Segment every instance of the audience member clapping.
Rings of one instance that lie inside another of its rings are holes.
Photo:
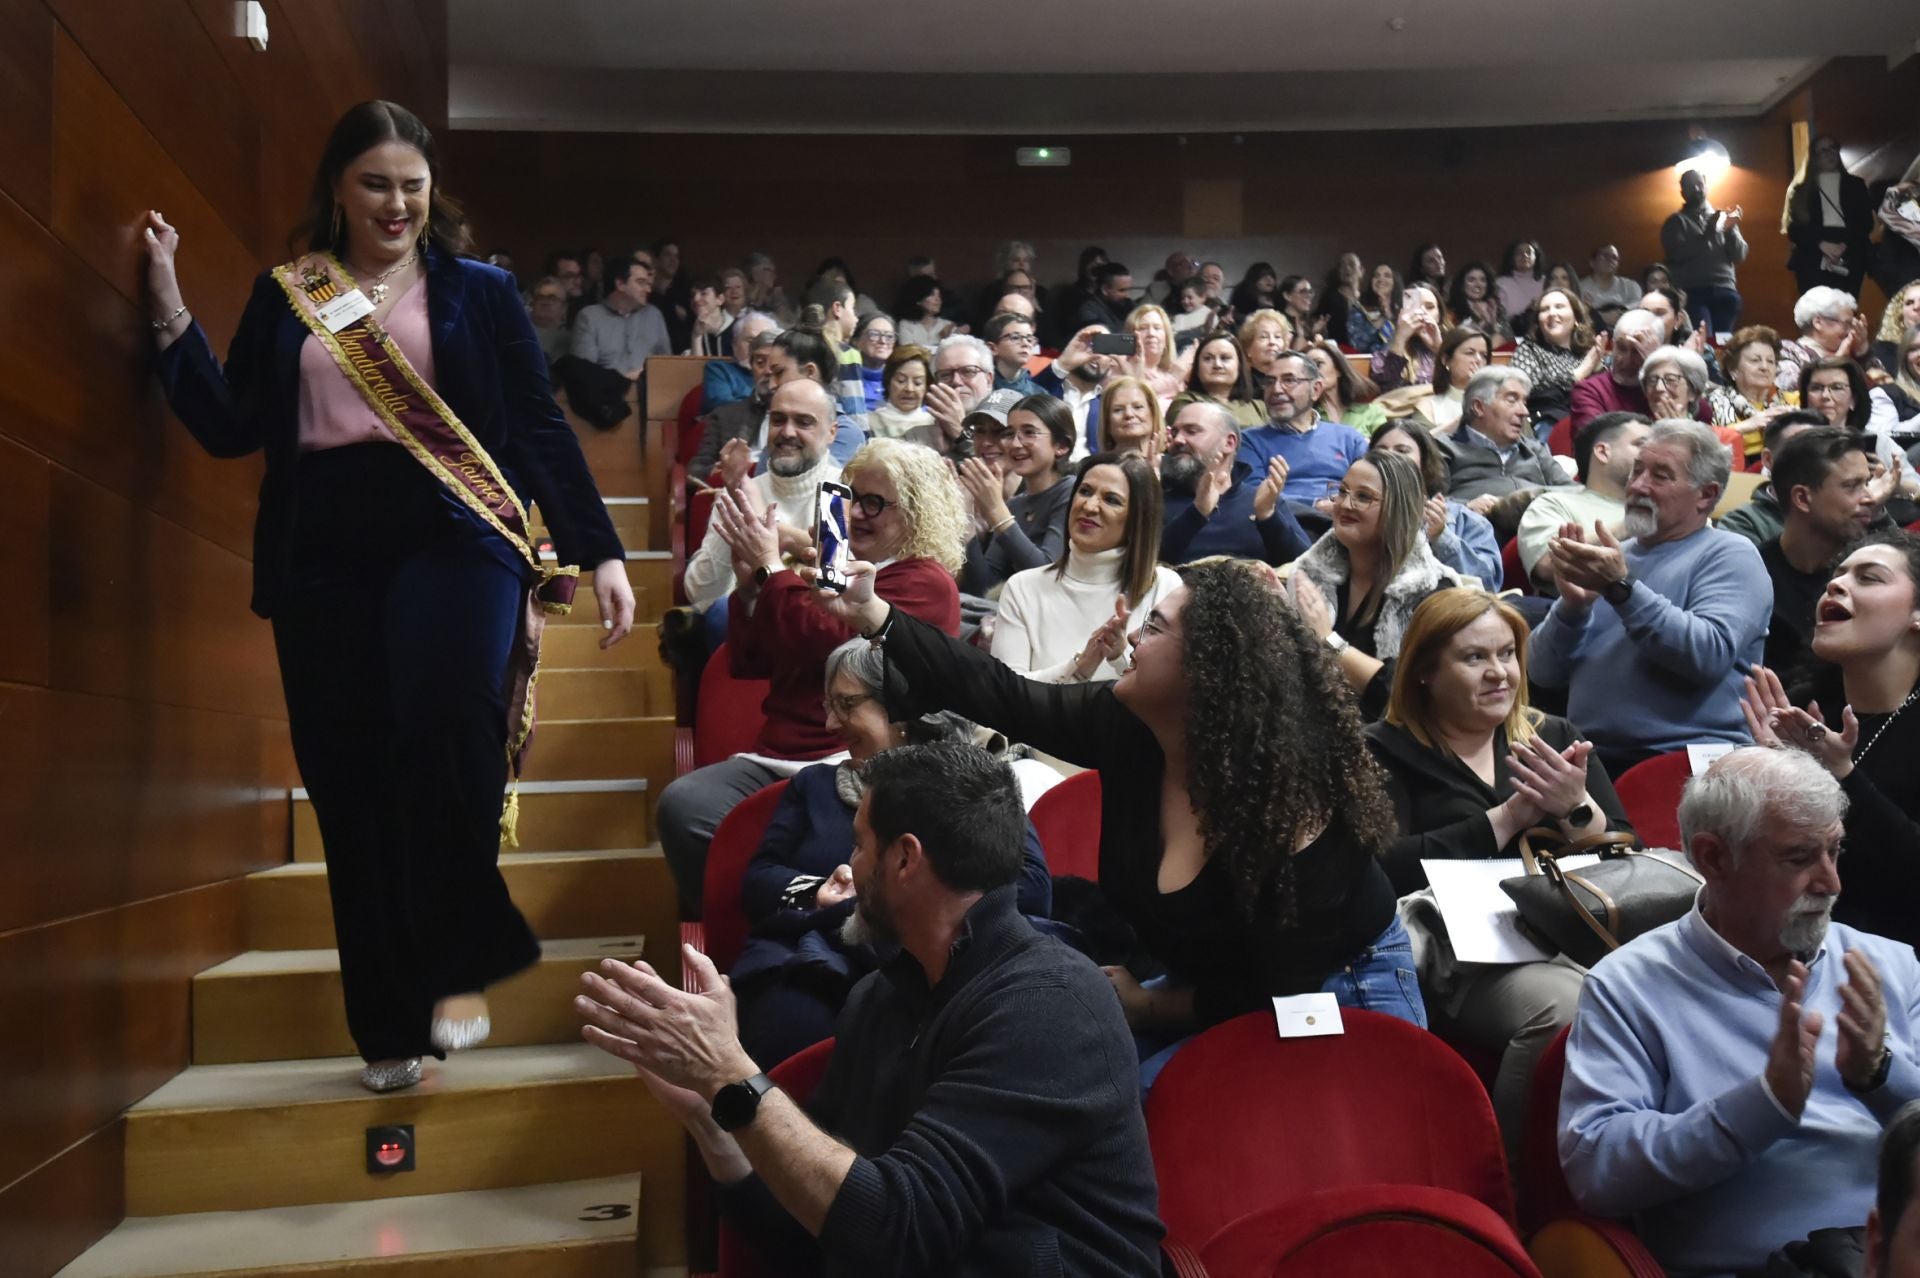
[[[1500,588],[1502,575],[1501,551],[1492,525],[1486,517],[1447,496],[1448,464],[1441,446],[1420,422],[1412,419],[1400,419],[1386,424],[1373,437],[1370,448],[1399,454],[1419,470],[1426,495],[1422,524],[1434,556],[1443,564],[1491,589]]]
[[[1363,306],[1367,277],[1363,261],[1357,253],[1347,252],[1341,254],[1324,282],[1314,314],[1324,322],[1315,334],[1315,340],[1328,339],[1337,343],[1348,340],[1353,314]]]
[[[1595,418],[1606,413],[1626,411],[1650,416],[1646,395],[1641,388],[1640,373],[1646,359],[1665,342],[1661,321],[1648,311],[1638,308],[1627,311],[1614,323],[1608,367],[1575,383],[1570,394],[1570,427],[1576,434]]]
[[[1357,371],[1332,339],[1319,336],[1308,343],[1304,351],[1313,361],[1321,376],[1322,391],[1314,406],[1324,420],[1346,423],[1370,437],[1389,418],[1384,409],[1372,401],[1379,395],[1379,388],[1367,377]]]
[[[1166,311],[1157,304],[1145,303],[1134,308],[1126,319],[1125,331],[1135,337],[1137,345],[1135,354],[1125,362],[1125,372],[1147,383],[1163,406],[1184,389],[1191,365],[1191,354],[1175,352],[1172,326]]]
[[[1606,832],[1634,833],[1606,771],[1571,722],[1530,708],[1527,689],[1527,622],[1518,611],[1483,590],[1447,589],[1428,597],[1415,612],[1404,640],[1384,720],[1366,727],[1368,743],[1385,770],[1400,833],[1385,862],[1396,891],[1404,896],[1428,886],[1422,860],[1514,858],[1527,831],[1544,826],[1570,841]],[[1535,1063],[1574,1013],[1584,973],[1576,963],[1561,959],[1515,964],[1428,964],[1423,988],[1431,1017],[1462,1041],[1500,1056],[1491,1096],[1513,1166],[1518,1166]]]
[[[1274,567],[1290,562],[1309,546],[1310,540],[1282,495],[1288,476],[1287,462],[1276,456],[1259,471],[1237,456],[1241,435],[1229,410],[1213,401],[1198,401],[1185,405],[1171,425],[1169,446],[1160,464],[1164,495],[1164,527],[1159,554],[1166,563],[1178,565],[1216,556],[1256,559]]]
[[[1282,280],[1278,289],[1279,308],[1287,318],[1293,333],[1293,344],[1296,349],[1310,337],[1318,334],[1325,329],[1325,320],[1317,316],[1315,285],[1309,277],[1302,275],[1289,275]]]
[[[1746,720],[1756,744],[1791,746],[1811,753],[1847,793],[1848,878],[1854,889],[1835,913],[1839,921],[1910,944],[1920,942],[1920,913],[1914,909],[1912,866],[1920,855],[1920,788],[1914,784],[1913,762],[1920,751],[1920,589],[1920,540],[1901,530],[1876,531],[1855,544],[1833,572],[1816,608],[1809,666],[1784,673],[1792,693],[1772,670],[1756,670],[1746,684]]]
[[[1597,338],[1587,308],[1574,291],[1557,287],[1545,289],[1536,300],[1532,330],[1518,340],[1510,365],[1528,376],[1531,383],[1528,402],[1530,415],[1538,422],[1552,423],[1571,415],[1571,392],[1576,383],[1601,371],[1605,364],[1610,344],[1603,335]]]
[[[885,655],[857,636],[828,654],[824,687],[825,727],[847,748],[844,760],[811,764],[793,775],[742,878],[740,904],[753,930],[727,974],[738,1004],[740,1043],[757,1061],[780,1061],[833,1035],[835,1022],[854,983],[877,967],[880,959],[869,945],[848,943],[842,930],[854,911],[857,896],[850,860],[855,844],[854,819],[865,790],[862,768],[874,756],[894,747],[971,739],[971,725],[951,714],[934,714],[909,722],[888,722],[884,696]],[[1052,881],[1035,831],[1028,824],[1016,900],[1020,913],[1045,918],[1050,910]]]
[[[1871,363],[1888,374],[1898,378],[1902,365],[1899,349],[1907,335],[1920,326],[1920,278],[1902,286],[1892,295],[1883,312],[1880,324],[1874,335],[1870,356]]]
[[[1733,428],[1743,434],[1741,458],[1755,456],[1760,452],[1766,427],[1769,421],[1792,407],[1782,399],[1776,380],[1780,338],[1774,329],[1763,325],[1748,325],[1736,331],[1719,353],[1720,368],[1727,381],[1708,386],[1707,397],[1713,426]]]
[[[1864,359],[1871,353],[1871,345],[1854,295],[1828,286],[1818,286],[1804,292],[1794,305],[1793,317],[1799,336],[1781,342],[1776,379],[1782,391],[1798,391],[1804,367],[1828,359]]]
[[[1494,285],[1492,270],[1485,262],[1475,261],[1466,264],[1453,281],[1447,300],[1449,314],[1454,324],[1468,324],[1489,336],[1497,344],[1512,341],[1514,336],[1508,314]]]
[[[726,639],[733,676],[771,682],[754,751],[684,774],[661,794],[656,816],[662,850],[674,875],[685,917],[699,917],[706,850],[718,823],[739,801],[804,764],[837,752],[841,743],[825,729],[821,684],[825,656],[851,633],[807,603],[808,589],[782,559],[777,506],[762,510],[731,492],[717,494],[712,518],[729,549],[735,578]],[[958,632],[959,600],[954,575],[963,564],[966,524],[960,494],[945,465],[932,451],[897,440],[877,440],[864,447],[842,471],[841,482],[853,489],[848,526],[850,551],[865,562],[886,564],[877,574],[881,596],[949,633]]]
[[[1020,572],[1050,563],[1063,553],[1067,540],[1068,510],[1075,486],[1068,462],[1075,442],[1073,417],[1062,401],[1042,393],[1017,398],[1009,407],[1002,444],[1004,474],[1019,483],[1015,495],[1006,497],[1003,476],[995,474],[985,456],[961,460],[956,474],[983,527],[967,544],[967,564],[960,580],[964,591],[982,596]],[[1015,395],[1004,390],[995,392],[993,398]]]
[[[1347,344],[1364,353],[1372,354],[1386,347],[1391,341],[1402,305],[1403,289],[1399,273],[1392,267],[1383,263],[1375,266],[1367,277],[1367,286],[1360,300],[1349,313],[1345,339]]]
[[[1618,538],[1623,535],[1626,493],[1641,446],[1650,431],[1651,421],[1641,413],[1615,412],[1601,415],[1586,425],[1573,439],[1578,485],[1548,489],[1536,495],[1520,519],[1516,534],[1519,558],[1531,582],[1545,594],[1557,594],[1549,545],[1568,523],[1586,529],[1602,523]]]
[[[1920,971],[1911,947],[1828,920],[1842,891],[1839,863],[1847,796],[1818,763],[1799,751],[1748,748],[1725,755],[1688,783],[1678,811],[1685,851],[1705,883],[1690,913],[1619,948],[1591,968],[1573,1021],[1561,1100],[1559,1152],[1570,1188],[1582,1207],[1603,1216],[1633,1216],[1639,1237],[1670,1274],[1761,1273],[1777,1250],[1822,1229],[1859,1226],[1874,1200],[1873,1156],[1884,1124],[1920,1093],[1920,1071],[1913,1060]]]
[[[876,311],[860,319],[853,331],[851,341],[859,356],[858,370],[863,390],[862,412],[871,412],[887,400],[887,392],[885,370],[897,347],[897,331],[892,317]]]
[[[1902,429],[1911,429],[1913,420],[1920,415],[1920,324],[1905,332],[1897,348],[1893,368],[1894,381],[1878,388],[1893,404]]]
[[[1345,474],[1349,465],[1367,451],[1368,440],[1361,432],[1341,422],[1323,420],[1316,406],[1326,385],[1319,365],[1305,352],[1287,351],[1274,361],[1264,397],[1269,417],[1268,424],[1247,431],[1240,437],[1240,457],[1261,473],[1274,458],[1286,462],[1284,497],[1299,504],[1310,504],[1324,496]]]
[[[874,599],[859,566],[852,590],[821,600],[834,615],[881,642],[903,692],[892,715],[947,708],[1057,757],[1096,769],[1101,775],[1100,884],[1165,976],[1145,984],[1121,967],[1108,971],[1151,1076],[1186,1036],[1232,1015],[1270,1009],[1271,996],[1327,989],[1343,1002],[1424,1024],[1407,937],[1379,859],[1395,833],[1379,772],[1361,743],[1358,719],[1332,662],[1263,571],[1246,564],[1193,565],[1134,634],[1131,664],[1116,682],[1074,688],[1034,681]],[[1216,407],[1192,404],[1182,413],[1222,415]]]
[[[1693,742],[1743,742],[1747,735],[1740,707],[1743,672],[1759,658],[1771,608],[1771,586],[1756,548],[1743,538],[1711,527],[1708,519],[1731,473],[1728,452],[1705,424],[1670,419],[1656,422],[1642,445],[1627,489],[1624,545],[1603,523],[1590,529],[1570,524],[1548,546],[1560,598],[1533,637],[1533,678],[1544,687],[1569,687],[1569,717],[1587,732],[1613,776],[1651,755],[1679,750]]]
[[[957,333],[942,340],[934,352],[932,379],[922,403],[933,419],[933,426],[918,428],[906,437],[929,446],[943,456],[953,454],[966,436],[965,417],[982,403],[993,390],[994,362],[992,349],[977,337]]]
[[[1094,452],[1137,452],[1155,465],[1167,446],[1167,433],[1159,397],[1147,382],[1130,376],[1122,376],[1108,382],[1102,391]]]
[[[1446,268],[1446,259],[1443,251],[1437,243],[1427,242],[1415,249],[1410,259],[1406,275],[1406,283],[1409,288],[1416,283],[1428,285],[1437,299],[1444,299],[1450,293],[1450,282]]]
[[[753,468],[755,456],[764,448],[766,417],[775,387],[774,375],[775,347],[779,334],[772,329],[770,318],[748,343],[749,395],[729,399],[703,416],[702,439],[687,470],[691,483],[700,487],[707,484],[731,441],[740,441],[744,455],[730,455],[731,477],[723,475],[723,481],[736,483]],[[710,374],[721,361],[712,361],[706,370]]]
[[[1160,476],[1144,459],[1130,454],[1101,453],[1088,457],[1065,483],[1072,497],[1067,508],[1066,549],[1051,566],[1032,567],[1011,577],[1003,591],[991,646],[992,654],[1010,668],[1043,682],[1100,682],[1119,678],[1132,653],[1128,636],[1144,623],[1151,609],[1180,585],[1176,573],[1157,564],[1162,524]]]
[[[1462,584],[1459,573],[1440,563],[1431,550],[1425,524],[1427,498],[1419,470],[1404,457],[1379,449],[1353,463],[1331,496],[1333,527],[1295,562],[1290,584],[1295,605],[1317,638],[1335,653],[1341,672],[1357,697],[1363,719],[1375,720],[1385,709],[1401,642],[1417,606],[1434,591]]]

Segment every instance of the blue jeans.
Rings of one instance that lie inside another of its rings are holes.
[[[1341,1005],[1398,1017],[1424,1029],[1428,1023],[1409,934],[1396,914],[1386,929],[1323,983],[1322,992],[1332,993]],[[1170,1038],[1165,1034],[1135,1032],[1134,1038],[1141,1061],[1140,1082],[1143,1099],[1160,1072],[1192,1035]],[[1147,988],[1159,988],[1171,983],[1165,976],[1142,983]]]
[[[1685,310],[1695,325],[1710,324],[1709,338],[1719,333],[1733,332],[1741,307],[1741,296],[1735,288],[1724,286],[1701,286],[1688,291]]]

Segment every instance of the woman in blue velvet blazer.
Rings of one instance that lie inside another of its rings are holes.
[[[473,512],[394,437],[268,273],[257,280],[223,368],[183,300],[174,262],[180,234],[155,212],[145,232],[161,381],[177,416],[215,457],[266,454],[255,535],[253,610],[272,621],[295,755],[324,843],[349,1028],[366,1063],[361,1082],[377,1092],[418,1083],[422,1057],[478,1045],[490,1029],[483,990],[537,959],[540,947],[509,897],[497,864],[511,722],[509,660],[520,644],[534,568],[525,552]],[[536,503],[562,561],[589,572],[610,647],[630,630],[634,608],[621,547],[574,436],[552,397],[541,350],[510,275],[459,256],[468,239],[458,208],[440,192],[431,135],[414,115],[390,102],[365,102],[340,119],[321,158],[303,236],[310,252],[328,252],[373,306],[371,317],[492,459],[523,505]]]

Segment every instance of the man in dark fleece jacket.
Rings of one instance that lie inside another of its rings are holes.
[[[685,951],[696,992],[673,989],[646,966],[609,962],[583,978],[587,1040],[635,1064],[646,1084],[686,1126],[721,1191],[727,1215],[785,1271],[856,1275],[1158,1275],[1157,1189],[1141,1110],[1134,1046],[1108,979],[1084,956],[1037,932],[1017,913],[1014,897],[1026,821],[1016,780],[1007,766],[970,745],[949,743],[887,750],[867,763],[851,868],[857,905],[845,936],[891,956],[848,997],[825,1078],[806,1107],[768,1082],[737,1041],[732,994],[702,954]]]

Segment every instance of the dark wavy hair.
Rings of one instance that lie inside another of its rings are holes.
[[[1357,703],[1332,655],[1258,565],[1210,560],[1180,570],[1189,595],[1178,617],[1183,639],[1182,669],[1189,689],[1186,715],[1187,785],[1208,856],[1221,861],[1234,885],[1237,909],[1248,918],[1271,916],[1284,927],[1299,923],[1292,853],[1319,831],[1355,856],[1378,857],[1388,848],[1397,831],[1382,772],[1363,742]]]
[[[1251,377],[1250,366],[1246,353],[1239,340],[1229,329],[1214,328],[1201,336],[1196,345],[1185,390],[1204,397],[1208,395],[1199,375],[1200,354],[1207,346],[1219,341],[1224,341],[1230,344],[1236,355],[1238,372],[1234,388],[1228,397],[1230,401],[1254,402],[1256,398]]]
[[[466,254],[471,248],[471,236],[460,204],[444,193],[432,133],[422,121],[404,107],[386,100],[368,100],[349,109],[336,123],[323,150],[304,215],[289,238],[289,247],[298,253],[303,242],[308,252],[339,251],[344,245],[343,237],[336,236],[334,187],[352,161],[383,142],[398,141],[416,149],[426,161],[429,172],[428,238],[433,246],[452,255]]]
[[[1128,509],[1125,523],[1120,586],[1130,608],[1138,607],[1153,584],[1159,557],[1163,520],[1163,489],[1158,470],[1136,453],[1100,452],[1085,457],[1074,472],[1070,507],[1090,471],[1104,465],[1120,470],[1128,490]],[[1056,581],[1064,579],[1071,556],[1071,548],[1065,548],[1051,568]],[[1033,400],[1048,399],[1065,411],[1064,402],[1039,394],[1014,407],[1021,408]]]

